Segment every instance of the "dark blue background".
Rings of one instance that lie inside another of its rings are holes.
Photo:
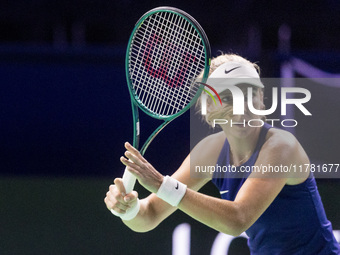
[[[56,176],[69,175],[73,176],[78,175],[111,176],[116,175],[123,171],[123,166],[119,163],[119,158],[124,151],[123,144],[126,140],[132,142],[132,116],[128,91],[125,78],[124,58],[125,54],[125,48],[115,47],[111,49],[93,48],[78,51],[71,49],[60,52],[48,47],[28,47],[23,49],[18,47],[3,47],[2,52],[3,59],[0,63],[1,89],[0,114],[1,132],[0,164],[1,174],[15,174],[52,175]],[[187,118],[180,118],[160,136],[150,148],[151,154],[154,147],[155,155],[151,159],[171,161],[177,165],[188,152],[189,127]],[[141,115],[142,143],[160,122]],[[175,171],[175,165],[171,163],[166,165],[173,168],[164,171]],[[177,144],[171,137],[176,136]]]
[[[197,19],[206,32],[212,46],[213,56],[219,55],[219,51],[237,53],[261,65],[263,77],[280,77],[280,63],[292,56],[299,57],[326,71],[339,73],[340,45],[338,33],[340,29],[340,20],[338,16],[340,5],[337,1],[277,1],[273,2],[242,0],[196,2],[174,1],[108,1],[104,0],[64,1],[49,1],[43,0],[25,1],[19,0],[10,2],[0,0],[0,173],[9,174],[70,176],[85,175],[110,176],[122,172],[118,158],[123,152],[123,142],[132,140],[132,125],[130,103],[125,78],[124,62],[126,45],[135,22],[147,11],[155,7],[167,5],[183,9]],[[189,123],[188,114],[179,118],[162,132],[147,151],[147,156],[151,162],[162,167],[163,162],[167,162],[167,169],[162,169],[164,173],[174,171],[190,149],[189,142]],[[141,127],[142,141],[157,126],[157,122],[142,117]],[[285,24],[291,29],[290,43],[283,48],[278,37],[279,28]],[[296,132],[314,159],[317,153],[308,143],[313,133],[308,133],[305,128]],[[334,124],[331,130],[319,130],[326,144],[334,141],[334,127],[339,124],[332,115]],[[323,94],[329,94],[330,102],[334,101],[335,91],[325,89]],[[322,99],[312,103],[316,111],[323,108]],[[330,151],[331,156],[317,160],[332,160],[339,147],[333,146],[336,150]],[[340,106],[334,102],[336,111]]]

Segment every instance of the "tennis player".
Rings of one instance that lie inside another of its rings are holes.
[[[126,195],[122,179],[116,178],[110,187],[104,200],[108,209],[112,210],[114,214],[120,216],[125,224],[134,231],[143,232],[151,230],[178,209],[213,229],[236,237],[245,231],[249,238],[248,245],[252,254],[287,254],[291,255],[332,254],[340,254],[340,248],[332,232],[332,226],[326,217],[324,208],[312,173],[308,170],[303,172],[279,172],[245,173],[241,175],[225,172],[211,174],[206,172],[202,178],[190,178],[190,169],[196,166],[231,166],[239,172],[242,167],[279,166],[304,166],[311,163],[303,148],[292,134],[266,124],[253,127],[242,124],[251,119],[263,119],[263,116],[255,115],[249,111],[246,100],[244,104],[244,115],[232,115],[232,98],[229,90],[218,87],[218,92],[222,100],[222,106],[208,101],[206,119],[209,124],[215,119],[226,119],[234,125],[221,125],[222,131],[205,138],[198,143],[175,173],[171,177],[162,175],[135,149],[129,143],[125,143],[126,153],[120,160],[145,188],[152,192],[148,197],[140,200],[136,191]],[[252,101],[255,109],[264,109],[263,96],[263,86],[260,80],[258,66],[237,55],[222,55],[212,60],[210,75],[207,84],[214,78],[253,78],[251,84],[242,82],[234,85],[245,91],[249,86],[253,88]],[[221,194],[221,198],[211,197],[197,191],[209,181],[214,182]]]

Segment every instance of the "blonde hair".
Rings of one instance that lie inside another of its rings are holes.
[[[260,74],[260,70],[259,66],[255,63],[253,63],[246,59],[236,54],[223,54],[223,51],[220,56],[216,57],[211,60],[210,70],[209,71],[209,76],[213,72],[221,65],[227,62],[237,62],[243,64],[248,65],[256,69],[259,74]]]

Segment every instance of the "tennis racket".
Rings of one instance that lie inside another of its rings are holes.
[[[138,108],[151,117],[156,119],[163,120],[162,124],[151,134],[140,149],[142,156],[152,141],[163,128],[174,119],[184,113],[198,97],[201,91],[201,85],[196,80],[198,76],[203,73],[201,81],[205,82],[209,72],[211,54],[209,42],[205,33],[197,21],[188,14],[181,10],[170,7],[160,7],[151,10],[144,14],[138,21],[133,30],[128,43],[126,55],[126,77],[131,99],[134,130],[133,146],[137,149],[139,148],[140,126]],[[136,179],[126,168],[123,177],[123,182],[127,195],[133,190]]]

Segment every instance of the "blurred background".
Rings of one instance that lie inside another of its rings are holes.
[[[335,0],[265,1],[239,0],[211,1],[198,1],[72,0],[66,1],[60,0],[0,1],[0,254],[172,254],[173,232],[178,224],[189,223],[191,231],[191,254],[209,254],[217,232],[196,222],[179,211],[153,231],[142,234],[132,232],[108,212],[103,201],[108,187],[115,177],[122,176],[123,170],[118,158],[124,153],[123,142],[132,140],[132,119],[129,97],[125,79],[125,52],[128,40],[135,23],[146,11],[159,6],[173,6],[188,12],[201,24],[210,41],[213,56],[217,56],[220,51],[239,54],[260,65],[263,77],[275,78],[286,77],[298,77],[339,78],[340,68],[340,2]],[[299,124],[293,131],[315,163],[339,164],[339,107],[340,85],[330,86],[314,83],[310,87],[312,98],[307,107],[313,113],[312,118],[295,114]],[[190,115],[188,113],[176,120],[155,139],[145,155],[150,162],[164,174],[173,173],[190,150]],[[340,229],[339,179],[318,179],[319,188],[328,216],[336,230]],[[142,136],[151,133],[158,123],[141,116]],[[245,241],[236,239],[228,254],[246,254]],[[217,195],[213,186],[209,184],[202,192]],[[141,198],[148,193],[138,185]],[[301,62],[309,67],[308,71],[302,71]]]

